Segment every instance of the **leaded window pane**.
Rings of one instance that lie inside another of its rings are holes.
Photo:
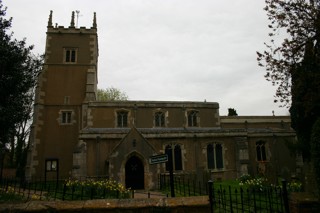
[[[66,57],[65,61],[68,62],[70,62],[71,55],[70,51],[71,52],[70,50],[66,50]]]
[[[77,51],[73,50],[71,52],[71,62],[75,62],[76,60],[76,52]]]
[[[65,124],[71,123],[71,116],[73,114],[69,111],[65,111],[63,112],[62,113],[62,118],[61,122]]]
[[[257,161],[266,161],[267,157],[266,158],[266,153],[265,142],[261,141],[257,141],[259,142],[256,142],[256,149]]]
[[[166,171],[169,171],[170,169],[170,164],[169,166],[170,158],[172,161],[172,150],[170,145],[167,145],[165,149],[165,154],[169,155],[168,156],[169,161],[168,161],[165,163],[166,167]]]
[[[213,146],[214,145],[210,144],[208,145],[207,146],[207,159],[208,169],[215,169],[214,155],[214,151]]]
[[[192,111],[188,112],[188,126],[193,127],[197,126],[197,118],[198,112],[196,111]]]
[[[120,127],[126,127],[129,125],[127,124],[128,118],[128,112],[118,112],[117,115],[117,126]]]
[[[164,127],[165,125],[165,116],[163,112],[156,112],[155,115],[155,126],[158,127]]]
[[[224,168],[223,159],[223,149],[222,144],[208,144],[207,147],[207,161],[208,169],[222,169]]]
[[[73,63],[76,62],[77,54],[77,49],[75,48],[69,48],[64,50],[65,52],[65,62],[69,63]]]
[[[182,156],[181,149],[179,145],[176,145],[174,149],[174,153],[175,165],[175,170],[182,170]]]
[[[223,158],[222,149],[222,145],[220,144],[216,144],[215,149],[216,147],[216,165],[217,169],[222,169],[223,167]]]
[[[261,148],[261,155],[262,161],[266,161],[266,154],[265,145],[262,145]]]

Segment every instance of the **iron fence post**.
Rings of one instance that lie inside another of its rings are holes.
[[[175,197],[174,179],[173,168],[173,159],[172,154],[171,155],[168,156],[169,160],[168,158],[169,167],[170,183],[171,193],[171,197]],[[172,151],[172,150],[171,145],[169,149],[171,153],[172,153]]]
[[[288,196],[287,185],[287,181],[284,179],[282,179],[282,195],[284,203],[285,213],[290,213],[289,207]]]
[[[63,193],[62,200],[64,201],[65,200],[66,190],[66,184],[64,184],[63,189]]]
[[[229,196],[230,208],[230,212],[233,213],[233,207],[232,196],[232,192],[230,184],[229,187]]]
[[[213,209],[214,199],[213,192],[214,194],[213,189],[213,181],[211,180],[208,181],[209,194],[210,210],[211,213],[215,212],[214,211]]]

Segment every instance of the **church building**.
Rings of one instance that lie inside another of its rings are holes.
[[[284,175],[292,175],[299,171],[298,157],[288,149],[287,144],[295,140],[295,132],[291,129],[289,116],[220,116],[218,102],[166,101],[97,101],[98,65],[98,59],[99,55],[96,14],[94,14],[92,26],[88,28],[75,26],[74,13],[72,13],[70,27],[53,26],[53,15],[51,10],[48,22],[44,64],[42,72],[39,76],[34,108],[34,116],[30,139],[31,143],[26,171],[27,179],[37,178],[56,179],[97,177],[102,178],[110,178],[120,182],[128,188],[149,190],[157,188],[160,174],[168,174],[169,166],[168,162],[156,164],[150,163],[150,157],[165,154],[172,159],[174,175],[193,174],[197,175],[206,174],[215,179],[235,179],[244,174],[257,175],[265,175],[272,178]]]

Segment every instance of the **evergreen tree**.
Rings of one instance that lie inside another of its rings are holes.
[[[312,43],[308,43],[306,47],[304,58],[302,62],[293,67],[291,72],[292,78],[292,102],[290,110],[291,118],[292,122],[292,126],[295,130],[297,134],[298,140],[298,149],[302,151],[304,159],[310,160],[310,143],[312,128],[316,120],[320,118],[320,70],[319,57],[318,60],[315,53],[316,47]]]
[[[320,119],[318,119],[313,126],[311,140],[311,155],[312,161],[314,165],[315,174],[317,185],[318,198],[320,199],[320,145],[319,140],[320,142]]]

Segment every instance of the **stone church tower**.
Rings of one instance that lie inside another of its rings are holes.
[[[59,177],[59,174],[67,174],[71,172],[73,158],[72,153],[77,143],[79,130],[83,128],[87,125],[84,118],[86,110],[87,102],[96,100],[97,82],[98,46],[96,14],[94,14],[92,27],[88,28],[75,26],[75,19],[74,12],[72,12],[71,22],[69,27],[57,26],[53,26],[52,19],[52,12],[51,10],[48,22],[44,66],[42,72],[39,77],[38,86],[36,90],[34,118],[31,135],[31,144],[26,171],[27,178],[35,177]]]

